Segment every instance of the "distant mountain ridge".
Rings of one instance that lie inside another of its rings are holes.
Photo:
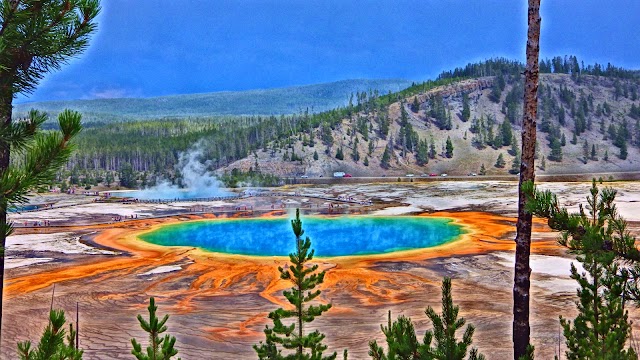
[[[105,121],[132,120],[171,117],[199,117],[245,115],[274,115],[298,113],[307,109],[311,112],[319,112],[347,105],[351,94],[376,90],[382,94],[399,91],[410,86],[413,81],[401,79],[353,79],[327,83],[280,88],[242,91],[229,91],[206,93],[176,95],[147,98],[122,98],[39,102],[17,104],[14,109],[16,114],[23,114],[34,108],[54,115],[67,108],[82,112],[86,121]]]

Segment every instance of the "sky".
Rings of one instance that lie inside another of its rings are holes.
[[[44,79],[33,94],[19,96],[16,102],[131,97],[148,97],[178,94],[274,88],[360,78],[399,78],[420,81],[435,78],[441,71],[493,57],[506,57],[524,62],[527,24],[527,0],[178,0],[102,0],[102,11],[98,19],[98,28],[87,51]],[[541,57],[575,55],[587,64],[596,62],[640,70],[640,0],[542,0]]]

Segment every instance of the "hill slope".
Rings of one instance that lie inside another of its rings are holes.
[[[523,78],[518,75],[505,75],[465,80],[405,97],[401,97],[386,108],[360,111],[332,126],[331,135],[334,143],[330,146],[316,143],[315,147],[304,146],[303,141],[295,141],[288,149],[275,151],[257,151],[257,160],[261,170],[283,176],[305,173],[311,176],[329,175],[334,171],[345,171],[357,176],[368,176],[441,173],[463,175],[473,172],[479,174],[483,165],[487,174],[508,174],[516,157],[510,146],[514,138],[519,150],[522,112],[522,94]],[[541,74],[538,119],[538,150],[537,171],[542,174],[555,174],[640,171],[640,82],[636,79],[621,79],[584,75],[577,78],[564,74]],[[220,171],[226,171],[236,168],[247,170],[257,161],[252,157],[232,163]],[[560,148],[561,158],[552,154],[553,137],[560,145],[563,135],[565,139]],[[463,96],[468,99],[469,111],[466,121],[463,115]],[[510,139],[500,137],[506,121],[511,132]],[[452,141],[453,153],[449,158],[446,153],[447,137]],[[381,162],[387,148],[390,156],[388,165]],[[505,163],[501,168],[494,165],[501,154]],[[314,136],[318,139],[323,137],[323,128],[317,128]],[[503,83],[503,91],[493,93],[498,81]],[[389,130],[384,134],[383,119],[387,119]],[[290,157],[293,152],[297,161],[282,161]],[[339,148],[342,155],[342,160],[336,156]],[[626,149],[626,156],[622,154],[623,145]],[[313,160],[315,151],[319,160]],[[577,131],[574,144],[572,135]],[[638,107],[635,113],[630,109]]]
[[[399,79],[383,79],[379,80],[357,79],[320,84],[261,90],[253,90],[234,92],[221,92],[168,96],[149,98],[130,98],[58,101],[17,104],[14,109],[18,113],[25,113],[32,108],[56,114],[66,108],[83,112],[85,120],[107,121],[170,117],[204,117],[226,115],[274,115],[299,113],[308,108],[310,112],[319,112],[347,105],[350,95],[359,92],[377,90],[382,94],[399,91],[411,85],[411,81]]]

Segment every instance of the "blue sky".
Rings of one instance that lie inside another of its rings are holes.
[[[189,93],[281,87],[326,82],[354,78],[398,78],[424,80],[435,77],[439,72],[487,58],[500,56],[524,61],[526,34],[526,0],[214,0],[103,0],[103,10],[98,22],[99,29],[86,52],[43,81],[34,94],[19,97],[18,102],[33,101],[122,97],[145,97]],[[599,1],[593,0],[542,0],[541,57],[575,54],[586,63],[610,63],[640,70],[640,25],[640,0]]]

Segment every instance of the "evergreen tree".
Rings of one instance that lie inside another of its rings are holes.
[[[520,155],[519,153],[514,156],[514,157],[511,168],[509,171],[509,173],[514,174],[518,174],[520,171],[520,167],[521,163],[520,159]]]
[[[596,161],[598,160],[595,144],[592,144],[590,158],[591,160]]]
[[[470,111],[469,98],[467,93],[463,93],[462,102],[462,107],[461,118],[463,122],[467,122],[469,120],[470,116]]]
[[[142,329],[149,334],[150,345],[143,352],[142,345],[132,338],[131,341],[133,347],[132,354],[139,360],[169,360],[179,352],[174,347],[177,338],[166,333],[164,337],[160,337],[167,329],[166,323],[170,315],[166,315],[160,320],[156,315],[157,307],[152,296],[148,307],[149,321],[145,320],[142,315],[138,315],[137,318]]]
[[[435,142],[433,138],[431,138],[431,140],[429,148],[429,158],[434,159],[436,158],[437,152],[435,146]]]
[[[417,160],[418,165],[422,166],[429,163],[429,153],[428,144],[426,140],[420,140],[418,146],[416,157],[416,162]]]
[[[498,156],[498,157],[494,166],[498,168],[504,168],[504,167],[506,164],[504,157],[502,153],[501,152]]]
[[[453,152],[454,148],[450,137],[448,135],[446,142],[446,153],[445,153],[447,158],[452,158],[453,156]]]
[[[550,146],[551,151],[548,157],[550,161],[562,162],[563,156],[562,149],[560,141],[558,141],[558,139],[554,137],[551,141]]]
[[[12,204],[26,200],[24,196],[27,192],[45,185],[54,177],[56,169],[65,163],[70,154],[69,140],[80,131],[80,114],[68,112],[60,114],[61,132],[43,133],[41,127],[46,115],[31,113],[27,121],[13,122],[12,103],[17,94],[32,93],[46,74],[58,69],[73,57],[82,53],[88,45],[89,35],[97,28],[94,21],[100,10],[98,0],[73,1],[59,0],[23,0],[19,1],[2,1],[0,8],[0,95],[0,281],[0,325],[2,321],[2,297],[4,285],[4,250],[6,238],[11,232],[11,225],[7,220],[7,211]],[[17,155],[16,162],[10,158]]]
[[[560,142],[560,146],[564,147],[565,145],[566,147],[566,138],[564,133],[563,132],[561,138]]]
[[[344,155],[342,147],[339,147],[337,150],[335,157],[336,159],[340,160],[344,160]]]
[[[358,146],[359,142],[357,137],[356,136],[353,146],[353,150],[351,156],[354,161],[355,162],[357,163],[360,159],[360,155],[358,151]]]
[[[608,150],[605,150],[605,154],[603,158],[604,161],[608,161]]]
[[[420,109],[419,108],[419,103],[417,97],[418,96],[414,96],[413,102],[411,106],[411,110],[415,113],[418,113]]]
[[[486,175],[486,169],[484,163],[483,164],[482,163],[479,171],[479,175]]]
[[[382,157],[380,166],[385,169],[387,169],[390,167],[391,153],[391,152],[388,146],[386,146]]]
[[[495,103],[499,103],[500,101],[502,90],[497,80],[493,83],[489,97],[489,99]]]
[[[459,306],[454,306],[451,291],[451,279],[445,277],[442,286],[442,314],[438,315],[430,305],[425,312],[433,325],[433,329],[426,332],[422,343],[418,342],[414,326],[410,318],[402,316],[392,323],[390,311],[387,326],[381,326],[382,330],[385,335],[388,348],[386,353],[374,340],[369,343],[370,348],[369,355],[375,360],[394,360],[398,359],[417,360],[462,360],[466,359],[473,360],[482,360],[486,358],[474,348],[469,349],[473,341],[473,336],[475,329],[472,325],[467,325],[461,341],[457,339],[456,332],[464,326],[467,321],[463,318],[458,318]]]
[[[626,140],[622,140],[620,143],[620,151],[618,157],[622,160],[626,160],[626,159],[628,155],[627,144]]]
[[[573,136],[571,142],[570,140],[571,144],[576,145],[577,143],[577,137],[576,132],[573,132]]]
[[[119,181],[121,186],[128,188],[136,188],[137,184],[134,172],[132,167],[130,163],[125,163],[121,168],[119,172]]]
[[[280,308],[270,313],[269,318],[273,320],[274,326],[265,328],[266,341],[254,346],[259,358],[273,360],[279,359],[302,360],[333,360],[338,355],[334,353],[328,356],[323,356],[323,352],[328,348],[322,342],[326,336],[317,330],[308,334],[304,333],[303,324],[310,323],[315,319],[331,308],[331,304],[307,305],[321,294],[320,290],[313,290],[324,282],[325,271],[318,272],[318,265],[306,266],[313,258],[314,252],[311,248],[310,238],[302,239],[304,232],[298,208],[295,219],[291,221],[293,231],[296,238],[296,252],[288,255],[292,264],[285,268],[279,267],[280,279],[292,282],[294,286],[288,291],[282,293],[295,310],[287,310]],[[282,320],[293,318],[296,320],[290,325],[285,325]],[[291,354],[283,355],[283,350],[289,350]],[[282,350],[278,350],[278,345],[283,346]]]
[[[507,120],[505,120],[500,127],[500,131],[502,146],[508,146],[512,145],[512,139],[514,136],[512,130],[511,123]]]
[[[18,354],[21,360],[81,360],[83,351],[76,348],[75,337],[76,339],[76,332],[73,328],[73,324],[70,324],[68,337],[63,327],[66,321],[63,310],[51,310],[49,316],[49,322],[42,336],[38,345],[32,349],[30,341],[18,342]]]
[[[317,151],[314,150],[313,159],[317,161],[319,159],[319,155],[318,155]]]
[[[617,214],[614,202],[617,191],[609,188],[599,191],[594,178],[585,208],[581,204],[579,213],[570,214],[566,208],[560,207],[556,196],[549,191],[538,191],[530,184],[530,195],[527,207],[532,214],[548,219],[551,228],[561,232],[560,244],[567,247],[578,254],[577,260],[582,263],[587,274],[580,274],[572,263],[571,268],[571,277],[577,281],[580,286],[578,290],[578,316],[572,321],[560,317],[568,349],[566,353],[568,359],[637,359],[633,348],[624,349],[631,332],[631,324],[628,320],[628,315],[624,308],[625,299],[634,298],[638,294],[637,275],[637,265],[640,258],[640,253],[635,246],[635,239],[628,233],[626,221]],[[619,259],[635,262],[636,266],[632,269],[620,268],[625,264],[616,260]]]
[[[365,157],[364,162],[363,160],[363,165],[365,166],[369,166],[369,157]]]
[[[586,165],[589,159],[590,149],[587,140],[585,140],[583,144],[583,161]]]

